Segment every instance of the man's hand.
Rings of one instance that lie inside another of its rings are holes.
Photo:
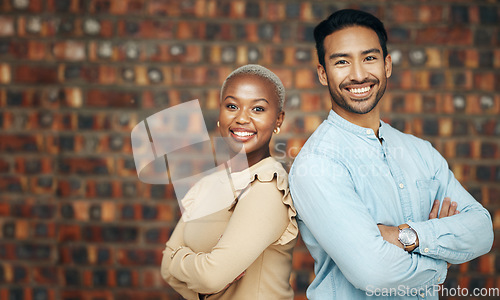
[[[439,210],[440,202],[440,201],[436,199],[433,204],[433,206],[429,215],[429,219],[442,218],[452,216],[460,213],[457,209],[457,203],[453,201],[452,203],[450,197],[444,197],[443,202],[440,213]],[[439,212],[439,216],[438,217],[438,212]]]
[[[434,202],[433,206],[429,215],[429,219],[433,219],[438,218],[438,211],[439,213],[439,218],[442,218],[452,216],[460,213],[457,209],[457,203],[455,202],[451,202],[451,200],[448,196],[443,199],[443,202],[440,213],[439,211],[440,201],[436,199]],[[452,264],[447,262],[447,267],[449,268]]]

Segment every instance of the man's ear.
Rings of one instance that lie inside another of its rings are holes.
[[[328,81],[326,71],[322,65],[320,64],[317,65],[317,70],[318,78],[320,82],[323,86],[327,86],[328,85]]]
[[[389,54],[388,53],[385,59],[385,66],[386,78],[389,78],[391,76],[392,72],[392,58]]]

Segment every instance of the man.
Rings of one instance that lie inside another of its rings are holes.
[[[437,285],[444,282],[449,264],[463,263],[488,252],[492,246],[493,234],[490,215],[460,184],[449,169],[446,161],[428,142],[400,132],[380,120],[380,107],[378,103],[385,91],[392,69],[392,62],[386,47],[387,35],[382,22],[371,14],[354,10],[342,10],[336,12],[317,26],[314,32],[319,61],[317,69],[320,82],[330,90],[332,108],[328,117],[311,136],[298,155],[291,169],[289,179],[291,194],[298,213],[299,226],[302,237],[315,261],[315,278],[307,291],[307,299],[371,299],[375,296],[382,296],[386,299],[438,299]]]

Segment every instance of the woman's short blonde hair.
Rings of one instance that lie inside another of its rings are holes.
[[[285,89],[281,81],[278,76],[268,69],[260,65],[254,64],[248,64],[238,68],[229,74],[223,83],[221,89],[221,102],[222,100],[222,95],[225,89],[227,84],[230,80],[236,76],[241,75],[255,75],[267,80],[274,85],[279,101],[279,108],[281,112],[284,106],[285,98]]]

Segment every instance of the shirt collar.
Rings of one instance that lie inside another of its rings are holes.
[[[348,121],[340,116],[334,111],[330,110],[327,120],[335,125],[340,127],[343,129],[359,136],[377,140],[378,139],[372,129],[359,126]],[[383,139],[383,132],[384,122],[380,121],[379,130],[379,137]]]

